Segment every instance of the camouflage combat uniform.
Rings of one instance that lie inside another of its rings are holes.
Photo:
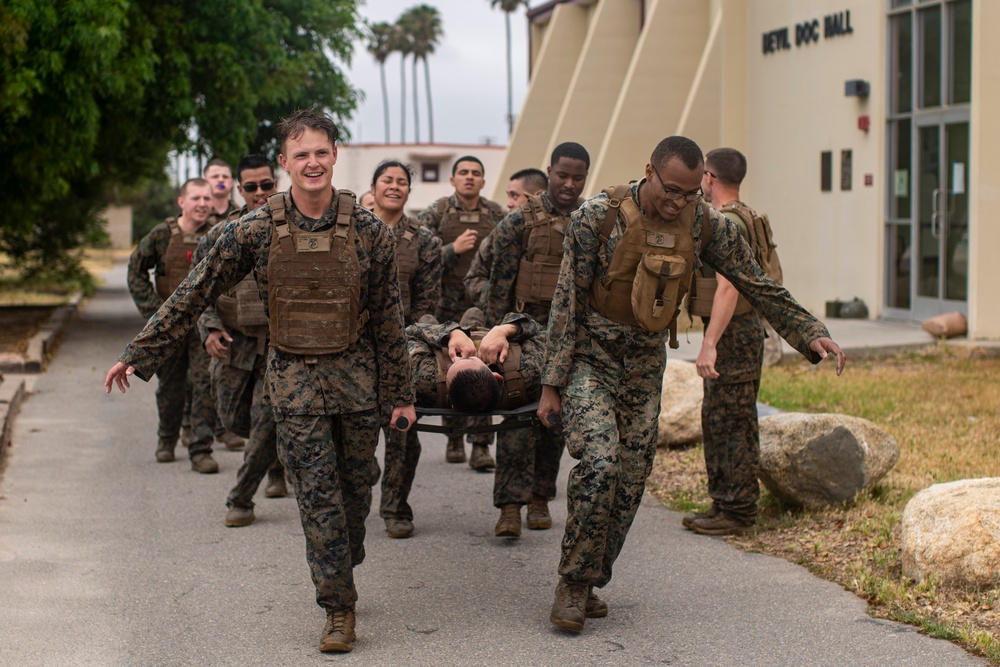
[[[355,247],[360,265],[360,309],[369,311],[369,322],[353,345],[338,354],[303,356],[269,348],[266,373],[266,392],[276,420],[278,452],[295,492],[306,541],[306,555],[317,592],[317,603],[328,610],[352,608],[357,598],[352,569],[364,560],[365,519],[370,511],[373,485],[380,474],[375,456],[380,422],[379,403],[402,407],[413,403],[399,298],[393,242],[390,231],[375,215],[355,204],[352,219],[356,231]],[[272,233],[270,205],[264,205],[237,221],[225,224],[215,245],[118,359],[136,368],[136,375],[146,380],[195,325],[199,314],[252,270],[266,309],[268,305],[268,262]],[[336,221],[336,190],[332,207],[318,220],[306,218],[295,209],[289,192],[284,194],[287,219],[305,232],[329,229]]]
[[[507,215],[480,245],[465,280],[466,290],[476,304],[483,310],[487,322],[498,321],[506,312],[525,312],[543,327],[547,326],[551,303],[518,303],[515,290],[524,244],[526,204]],[[535,453],[533,496],[550,500],[556,497],[559,466],[564,446],[561,428],[542,428],[539,433],[522,430],[515,431],[519,437],[534,437],[533,449]],[[543,191],[539,197],[546,214],[564,219],[564,229],[569,223],[569,216],[562,216],[554,207],[547,191]]]
[[[435,315],[438,322],[459,321],[466,310],[473,305],[467,294],[463,283],[464,275],[457,275],[457,269],[462,256],[455,252],[452,243],[442,245],[441,251],[442,263],[442,288],[441,295]],[[438,210],[440,199],[435,201],[418,215],[418,220],[443,242],[443,216]],[[504,217],[503,210],[496,202],[480,197],[478,211],[486,211],[495,225]],[[492,440],[490,434],[480,434],[467,436],[468,443],[488,446]],[[473,212],[464,207],[456,195],[452,194],[446,198],[448,211],[452,206],[460,211]],[[491,423],[488,416],[464,420],[471,425],[483,425]],[[458,428],[454,420],[450,418],[442,418],[442,425]],[[480,236],[475,246],[466,253],[474,253],[482,243],[484,237]]]
[[[665,368],[667,332],[647,333],[639,327],[612,321],[590,308],[588,297],[592,281],[605,279],[608,265],[623,232],[620,215],[601,254],[599,236],[608,206],[608,197],[604,193],[588,200],[574,215],[565,239],[563,263],[550,317],[543,383],[560,388],[565,440],[570,454],[579,461],[570,474],[567,488],[568,514],[558,572],[569,580],[602,587],[611,579],[613,567],[639,504],[653,463],[663,373]],[[784,289],[767,279],[752,259],[751,250],[740,237],[735,225],[712,212],[713,238],[702,257],[727,277],[761,314],[768,317],[789,343],[816,364],[821,358],[807,347],[810,341],[828,334],[824,326],[809,314]],[[702,213],[699,206],[693,225],[695,249],[700,247]],[[638,206],[638,191],[645,183],[644,179],[631,187],[631,195]]]
[[[188,445],[189,457],[211,453],[217,419],[210,388],[209,357],[203,348],[196,332],[190,332],[170,357],[158,365],[156,398],[158,413],[158,437],[161,441],[177,443],[183,421],[190,421],[192,438]],[[149,319],[163,303],[149,276],[150,268],[158,276],[166,276],[165,258],[171,235],[170,226],[165,222],[157,225],[140,241],[130,257],[127,274],[127,284],[133,300],[142,316]],[[211,228],[206,221],[195,234],[204,234]]]
[[[759,496],[759,432],[756,402],[760,384],[764,350],[765,330],[755,311],[734,315],[717,342],[715,368],[720,377],[703,379],[702,428],[709,494],[716,506],[732,518],[751,524],[755,521]],[[731,213],[727,217],[735,223],[746,241],[747,233],[738,214]],[[704,325],[708,326],[709,318],[703,318]]]
[[[264,399],[265,368],[268,344],[267,326],[260,327],[260,336],[251,336],[236,329],[231,330],[224,325],[213,304],[204,311],[198,321],[199,337],[203,344],[213,330],[225,331],[233,339],[227,344],[228,356],[226,360],[211,359],[210,370],[217,412],[224,428],[247,438],[243,462],[237,474],[237,482],[230,492],[226,503],[227,507],[250,509],[254,507],[253,497],[266,474],[278,479],[284,476],[284,470],[277,456],[275,423],[271,407]],[[194,266],[204,258],[222,233],[223,225],[216,225],[202,238],[192,260]],[[241,217],[248,212],[245,205],[240,213]]]
[[[383,429],[385,440],[385,450],[379,512],[381,518],[413,519],[413,514],[407,500],[422,450],[417,431],[412,429],[404,433],[386,425]],[[440,298],[441,286],[441,242],[428,228],[420,226],[414,241],[418,244],[416,268],[409,280],[410,308],[404,303],[403,321],[409,325],[424,316],[433,316]],[[400,235],[408,228],[411,219],[405,215],[392,230],[396,243],[406,242]]]
[[[445,407],[438,405],[439,364],[434,349],[447,350],[449,334],[457,328],[469,334],[476,330],[489,331],[480,309],[469,309],[473,316],[465,315],[461,323],[428,324],[418,323],[407,327],[407,342],[417,404],[422,407]],[[517,432],[533,430],[525,428],[501,431],[497,435],[497,464],[495,472],[493,499],[495,507],[500,508],[507,504],[527,505],[531,497],[534,461],[531,438],[518,437]],[[545,334],[529,315],[518,313],[507,313],[499,324],[514,324],[519,330],[507,339],[510,343],[519,343],[521,347],[520,369],[528,402],[537,401],[541,392],[540,377],[545,348]],[[411,475],[405,488],[404,503],[413,479]]]

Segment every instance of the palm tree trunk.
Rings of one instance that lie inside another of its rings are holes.
[[[415,131],[415,142],[420,143],[419,113],[418,94],[417,65],[418,58],[416,54],[413,55],[412,70],[413,96],[413,106]]]
[[[406,101],[405,70],[405,55],[401,53],[401,126],[400,143],[406,143],[406,111]]]
[[[511,34],[510,13],[505,13],[506,33],[507,80],[507,119],[509,136],[513,131],[513,127],[514,119],[512,111],[512,60],[511,51],[512,45]]]
[[[426,56],[423,59],[425,73],[426,99],[428,115],[428,124],[429,142],[433,144],[434,142],[434,128],[432,108],[431,85],[430,86],[429,67]]]
[[[384,63],[383,61],[380,65],[380,72],[384,112],[384,143],[390,143],[390,119],[387,92],[387,87]]]

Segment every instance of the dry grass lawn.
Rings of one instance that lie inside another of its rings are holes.
[[[944,589],[934,581],[917,582],[902,576],[900,554],[900,521],[904,505],[916,492],[935,483],[1000,475],[1000,360],[985,358],[981,351],[939,345],[916,353],[849,361],[845,374],[837,379],[833,364],[810,365],[797,363],[765,369],[759,400],[787,411],[841,413],[866,418],[896,438],[901,450],[900,461],[880,484],[845,506],[814,512],[785,508],[764,490],[758,529],[748,536],[727,539],[739,548],[785,558],[804,566],[817,575],[836,582],[869,601],[871,615],[913,624],[931,635],[950,639],[1000,665],[1000,589],[972,591]],[[709,507],[701,446],[685,450],[660,450],[648,487],[666,506],[685,511]]]

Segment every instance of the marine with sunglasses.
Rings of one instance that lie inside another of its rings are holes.
[[[821,322],[812,317],[792,296],[762,273],[736,226],[700,200],[704,161],[701,149],[690,139],[672,135],[656,146],[640,182],[609,189],[590,199],[573,213],[565,238],[563,259],[548,322],[548,339],[538,415],[543,425],[550,425],[550,413],[560,414],[566,447],[578,463],[570,473],[567,485],[568,512],[558,569],[560,576],[549,618],[554,625],[579,632],[587,619],[608,615],[608,606],[592,592],[607,584],[641,500],[656,451],[656,434],[666,356],[665,343],[693,270],[702,260],[727,278],[795,349],[815,363],[831,354],[836,355],[838,376],[847,359]]]
[[[251,275],[203,312],[198,321],[199,334],[207,352],[212,358],[211,379],[215,392],[218,413],[226,428],[248,438],[244,454],[244,461],[237,474],[237,481],[227,499],[226,527],[248,526],[255,518],[253,497],[266,474],[269,480],[264,492],[266,497],[283,497],[288,494],[284,469],[277,458],[275,425],[272,408],[264,402],[264,378],[268,340],[268,327],[261,299]],[[238,188],[246,203],[241,209],[230,217],[236,219],[264,205],[277,186],[272,163],[262,154],[250,154],[241,159],[237,167]],[[222,232],[224,224],[216,226],[202,238],[193,258],[194,266],[206,256]]]

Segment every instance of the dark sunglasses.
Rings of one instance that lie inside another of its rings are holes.
[[[260,189],[265,192],[273,190],[276,186],[276,182],[272,180],[264,180],[259,183]],[[258,188],[258,184],[254,182],[249,182],[241,184],[242,191],[252,194],[256,192]]]

